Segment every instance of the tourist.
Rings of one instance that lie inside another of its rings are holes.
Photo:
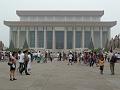
[[[107,59],[107,53],[105,53],[105,62]]]
[[[63,52],[63,61],[67,60],[66,59],[66,54],[67,53]]]
[[[27,71],[31,71],[31,67],[32,69],[31,65],[32,57],[31,59],[31,54],[32,53],[28,52],[28,56],[29,60],[27,66]]]
[[[73,54],[70,52],[68,56],[69,60],[68,65],[71,64],[72,65]]]
[[[41,52],[39,50],[37,53],[37,63],[40,63],[41,59]]]
[[[116,56],[114,55],[116,54],[113,54],[110,60],[110,65],[111,75],[114,75],[115,74],[114,71],[115,64],[117,60]]]
[[[30,75],[27,71],[27,66],[29,61],[28,54],[28,50],[26,50],[22,53],[24,53],[24,68],[22,68],[20,72],[22,76],[22,73],[24,70],[26,75]]]
[[[78,56],[76,51],[74,54],[74,63],[77,63],[77,60]]]
[[[24,67],[24,53],[20,51],[19,52],[18,58],[19,56],[18,61],[19,59],[19,72],[21,72],[21,71]]]
[[[13,52],[13,54],[9,56],[9,60],[8,64],[10,67],[10,81],[17,80],[15,77],[16,64],[16,52]]]
[[[88,60],[88,53],[86,51],[84,54],[84,64],[87,64]]]
[[[44,56],[45,54],[44,58],[45,56],[43,63],[47,63],[48,54],[46,50]]]
[[[94,63],[94,58],[93,53],[90,53],[89,61],[90,65],[90,67],[93,67]]]
[[[37,60],[37,56],[38,56],[36,51],[35,53],[34,51],[33,56],[35,60]]]
[[[72,56],[72,62],[74,62],[75,56],[73,51]]]
[[[103,74],[104,66],[104,59],[103,55],[100,55],[99,58],[99,64],[100,70],[100,74]]]
[[[110,51],[107,56],[108,62],[110,62],[110,60],[113,54],[112,51]]]
[[[57,58],[59,62],[59,52],[57,52]]]
[[[94,51],[93,56],[94,62],[96,65],[96,67],[98,62],[97,57],[97,53],[95,52]]]
[[[51,52],[47,55],[49,55],[49,58],[51,62],[53,61],[52,52]]]
[[[118,53],[118,59],[120,62],[120,53]]]
[[[59,53],[59,61],[61,61],[62,57],[62,55],[60,51]]]
[[[80,59],[79,61],[82,65],[84,62],[84,54],[82,53],[80,53]]]

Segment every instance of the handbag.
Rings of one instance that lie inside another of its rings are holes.
[[[8,64],[9,66],[12,65],[12,62],[9,61]]]
[[[12,68],[15,68],[15,64],[12,64]]]

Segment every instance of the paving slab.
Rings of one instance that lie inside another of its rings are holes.
[[[110,64],[106,62],[105,65],[104,74],[102,75],[100,75],[99,70],[99,68],[95,66],[94,67],[90,67],[82,64],[82,65],[78,63],[71,65],[67,65],[67,63],[66,61],[62,62],[64,61],[59,62],[55,61],[54,62],[42,63],[43,64],[34,62],[32,64],[32,68],[31,75],[29,76],[24,75],[26,74],[20,75],[16,70],[16,74],[17,80],[15,81],[9,81],[9,67],[7,64],[7,62],[0,62],[0,90],[120,90],[120,63],[116,63],[115,68],[115,75],[110,75],[109,65]]]

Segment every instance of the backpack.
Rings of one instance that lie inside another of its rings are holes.
[[[115,55],[114,54],[111,58],[110,63],[116,63],[117,61],[117,59]]]
[[[24,62],[28,62],[29,60],[28,55],[26,53],[24,56]]]

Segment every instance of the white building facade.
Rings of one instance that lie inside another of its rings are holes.
[[[91,41],[93,42],[94,48],[104,48],[108,38],[109,41],[110,39],[110,28],[116,25],[116,21],[101,21],[101,17],[104,15],[104,11],[55,11],[51,10],[53,11],[16,11],[17,15],[20,17],[20,21],[4,21],[4,24],[10,27],[10,41],[12,40],[16,48],[23,48],[23,45],[25,41],[26,40],[30,48],[37,49],[44,49],[57,50],[61,49],[66,50],[71,49],[73,50],[83,48],[89,48]]]

